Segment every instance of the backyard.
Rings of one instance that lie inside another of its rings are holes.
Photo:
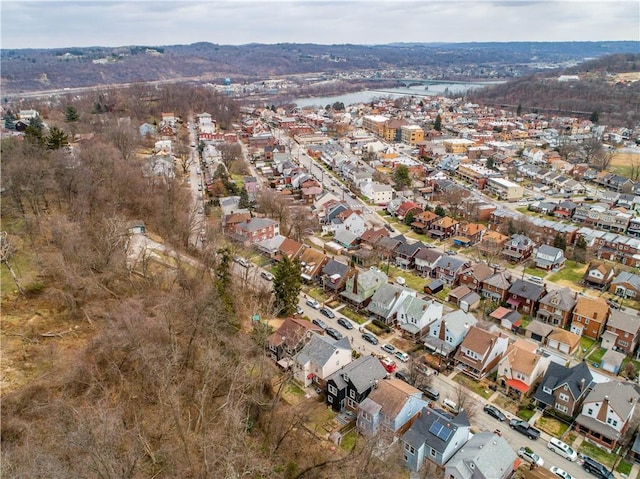
[[[576,261],[568,260],[565,263],[565,267],[552,275],[549,279],[550,281],[555,282],[562,284],[562,282],[567,282],[580,284],[587,267],[587,265],[575,262]]]

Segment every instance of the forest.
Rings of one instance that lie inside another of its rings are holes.
[[[202,250],[188,250],[188,238],[193,222],[190,192],[179,176],[158,184],[141,175],[149,140],[138,137],[135,125],[158,118],[160,112],[173,110],[186,117],[188,110],[218,112],[225,124],[233,121],[238,107],[226,97],[184,86],[150,90],[133,88],[88,98],[66,97],[57,104],[31,104],[42,112],[44,123],[65,133],[60,143],[49,143],[35,133],[1,140],[3,197],[2,288],[4,377],[1,408],[2,476],[14,478],[210,478],[395,478],[401,475],[400,455],[392,453],[384,463],[377,459],[375,442],[357,438],[349,447],[337,449],[317,439],[303,424],[306,410],[286,404],[281,397],[289,378],[280,376],[263,349],[268,330],[251,327],[250,314],[268,312],[270,293],[246,289],[229,273],[230,250],[215,226]],[[126,260],[129,225],[142,219],[151,237],[196,260],[168,268],[161,263],[150,264],[143,274],[131,271]],[[83,139],[69,148],[59,146],[74,135]],[[19,272],[15,285],[7,272],[9,266]]]

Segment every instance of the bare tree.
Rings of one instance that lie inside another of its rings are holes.
[[[107,137],[110,142],[117,150],[120,154],[123,160],[128,161],[134,157],[139,144],[139,138],[133,130],[124,126],[114,125],[107,133]]]
[[[242,159],[242,149],[240,144],[236,142],[237,143],[224,143],[217,145],[217,148],[220,152],[222,161],[228,169],[234,160]]]
[[[4,264],[7,268],[13,279],[16,286],[21,294],[24,295],[25,293],[9,261],[14,254],[15,253],[15,249],[8,238],[7,232],[3,230],[0,234],[0,263]]]
[[[469,391],[467,388],[461,385],[457,385],[455,391],[455,401],[459,410],[464,410],[470,420],[476,415],[477,411],[477,405],[474,399],[470,396]]]

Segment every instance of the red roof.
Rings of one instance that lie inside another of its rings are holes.
[[[525,393],[529,390],[529,386],[522,381],[517,379],[507,379],[506,384],[512,388],[516,389],[521,392]]]

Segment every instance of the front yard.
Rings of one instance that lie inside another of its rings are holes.
[[[546,416],[541,416],[536,422],[535,426],[540,429],[555,437],[561,437],[568,430],[568,425],[558,420],[558,419]]]
[[[580,284],[587,267],[587,265],[575,262],[576,261],[568,260],[565,263],[565,267],[557,272],[550,276],[549,280],[553,282],[568,282],[573,283]]]
[[[534,277],[544,278],[547,274],[548,272],[544,270],[535,267],[531,267],[527,266],[524,270],[527,275],[536,276]]]
[[[468,377],[461,373],[454,375],[453,380],[471,390],[485,399],[488,399],[495,392],[488,388],[488,383],[484,380],[479,382],[472,379]]]
[[[584,440],[578,449],[579,454],[585,454],[599,462],[605,465],[609,468],[613,465],[616,459],[616,454],[610,453]]]

